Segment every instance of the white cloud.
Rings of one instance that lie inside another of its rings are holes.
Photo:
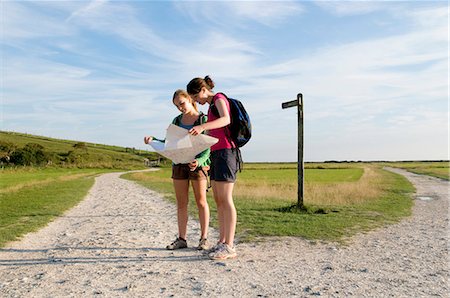
[[[66,20],[67,22],[71,20],[73,18],[87,16],[94,14],[94,16],[97,10],[103,8],[101,7],[109,1],[105,0],[93,0],[86,5],[75,11],[71,13],[71,14]]]
[[[7,24],[12,33],[5,40],[23,41],[30,37],[44,36],[45,31],[61,25],[61,31],[54,31],[55,36],[71,35],[70,39],[49,40],[49,46],[30,47],[25,58],[22,53],[8,54],[5,73],[5,127],[40,134],[45,130],[53,136],[144,148],[141,141],[143,135],[148,133],[161,134],[177,111],[170,103],[173,90],[184,86],[191,77],[210,74],[217,83],[217,89],[244,100],[254,122],[254,138],[242,151],[248,161],[283,161],[296,159],[296,116],[294,110],[281,110],[281,102],[291,100],[301,91],[305,96],[306,156],[308,160],[339,159],[364,159],[368,157],[401,159],[403,152],[395,147],[410,148],[420,145],[418,139],[425,139],[437,148],[428,150],[432,156],[443,156],[442,140],[447,132],[444,111],[448,85],[448,14],[445,8],[398,12],[396,16],[414,24],[412,31],[396,35],[347,43],[312,49],[307,54],[273,62],[265,62],[265,53],[255,40],[244,38],[214,22],[187,43],[178,36],[155,30],[148,24],[143,24],[131,2],[106,2],[102,1],[74,6],[37,2],[48,10],[52,4],[63,14],[62,18],[49,17],[18,5],[17,12]],[[296,3],[276,3],[272,12],[262,5],[260,12],[255,2],[223,2],[213,5],[203,2],[176,2],[176,6],[189,14],[197,13],[195,17],[213,18],[212,10],[220,8],[224,16],[234,18],[236,26],[240,26],[238,19],[257,21],[269,26],[279,25],[294,14],[302,14],[302,8]],[[115,42],[130,48],[130,57],[103,57],[79,34],[82,30],[114,38]],[[57,61],[57,51],[69,51],[84,63]],[[20,30],[31,26],[43,17],[46,30],[31,31],[31,35],[21,35]],[[411,158],[422,151],[412,150],[405,158]],[[292,12],[286,11],[290,4],[298,7]],[[13,110],[23,103],[26,111]],[[98,128],[98,135],[87,132]],[[29,25],[23,17],[33,21]]]
[[[73,33],[71,29],[59,22],[57,17],[45,13],[28,6],[21,2],[8,1],[2,3],[2,43],[12,43],[20,39],[33,39],[52,36],[68,36]]]
[[[247,21],[260,23],[267,26],[276,26],[284,22],[288,17],[300,14],[304,12],[302,4],[296,1],[197,1],[193,2],[189,1],[180,1],[174,3],[175,7],[181,12],[187,15],[194,20],[200,22],[206,21],[216,25],[232,27],[239,27],[244,26]]]
[[[248,94],[253,94],[251,107],[263,115],[276,115],[271,117],[256,117],[254,127],[267,127],[266,123],[272,123],[276,136],[269,136],[282,142],[288,138],[295,140],[296,133],[294,128],[286,135],[285,131],[295,126],[296,120],[289,111],[281,111],[279,105],[283,96],[285,101],[294,99],[297,92],[303,92],[305,99],[305,110],[307,130],[307,158],[318,161],[326,155],[330,159],[365,159],[369,156],[384,159],[401,159],[427,158],[426,153],[422,153],[419,139],[426,139],[433,148],[424,151],[437,158],[445,158],[448,135],[447,121],[448,53],[447,19],[443,12],[446,8],[440,8],[431,13],[436,17],[440,16],[439,21],[423,23],[413,31],[405,34],[318,49],[315,54],[259,69],[259,76],[254,76],[246,86]],[[295,160],[295,141],[290,141],[285,146],[289,147],[282,156],[291,160]],[[407,13],[403,17],[421,18],[423,14]],[[378,152],[369,150],[374,144],[378,144]],[[259,146],[264,146],[264,141],[255,139]],[[395,148],[410,148],[410,151],[402,151]],[[395,141],[395,135],[401,136],[401,141]],[[279,124],[283,118],[284,126]],[[270,132],[264,131],[264,136]]]
[[[388,1],[379,1],[367,0],[350,1],[332,0],[317,0],[313,2],[323,9],[328,11],[339,16],[348,16],[366,14],[371,13],[377,11],[386,9],[386,6],[392,6],[394,5],[393,1]]]

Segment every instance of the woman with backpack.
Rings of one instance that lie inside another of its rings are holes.
[[[189,190],[189,181],[191,181],[199,214],[201,230],[201,234],[197,250],[205,250],[209,249],[209,244],[207,238],[210,214],[208,204],[206,199],[207,181],[207,171],[209,170],[210,158],[210,149],[206,149],[198,155],[194,161],[188,164],[172,164],[172,176],[174,188],[176,196],[177,204],[178,236],[175,241],[166,247],[169,251],[188,247],[186,239],[187,233]],[[182,90],[176,90],[173,96],[173,103],[182,113],[173,119],[172,124],[176,125],[189,130],[195,126],[203,124],[207,121],[207,116],[198,111],[196,104],[186,91]],[[145,136],[143,141],[147,144],[154,140],[161,141],[151,136]]]
[[[229,137],[229,133],[226,128],[230,123],[230,104],[225,95],[221,93],[216,93],[212,91],[214,84],[210,77],[206,76],[205,78],[195,78],[190,81],[187,86],[187,91],[192,98],[201,105],[209,103],[208,116],[208,122],[193,127],[189,132],[193,135],[197,135],[203,133],[206,129],[209,135],[220,140],[211,147],[211,160],[210,177],[213,194],[217,207],[219,226],[219,238],[218,243],[209,251],[209,258],[217,260],[223,260],[236,257],[236,251],[234,247],[234,239],[237,219],[237,215],[232,196],[237,171],[239,167],[238,152],[234,143]]]

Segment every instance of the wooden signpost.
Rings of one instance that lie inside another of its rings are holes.
[[[303,131],[304,133],[303,124],[303,97],[300,92],[297,96],[297,100],[282,103],[282,109],[293,107],[297,106],[298,122],[298,194],[297,209],[303,209],[304,184],[304,163],[303,159],[304,145],[303,147],[304,140]]]

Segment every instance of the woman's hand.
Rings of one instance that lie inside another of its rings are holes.
[[[195,126],[191,129],[189,131],[190,134],[195,136],[200,134],[205,130],[202,125],[197,125],[199,126]]]
[[[144,142],[145,144],[149,144],[151,141],[152,143],[153,137],[151,136],[145,136],[144,138]]]
[[[195,160],[190,163],[188,165],[190,169],[190,171],[194,171],[198,166],[198,162],[199,161]]]

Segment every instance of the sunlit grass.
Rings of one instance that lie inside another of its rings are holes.
[[[250,170],[248,166],[239,174],[234,193],[234,199],[238,214],[238,224],[237,228],[238,236],[241,240],[248,240],[260,236],[299,236],[311,239],[340,240],[359,232],[375,228],[381,225],[397,221],[401,218],[410,214],[412,203],[410,194],[413,190],[412,186],[404,177],[384,171],[379,168],[369,165],[347,165],[347,169],[341,164],[337,167],[305,169],[305,195],[304,202],[307,208],[307,212],[282,212],[297,201],[297,172],[295,168],[285,168],[283,163],[279,168],[274,163],[265,168],[262,164]],[[157,172],[125,174],[128,179],[136,180],[143,185],[163,194],[168,199],[175,202],[170,175],[170,169],[163,169]],[[216,227],[216,210],[214,202],[209,193],[208,198],[210,205],[212,217],[211,224]],[[191,195],[190,211],[195,217],[197,212]]]
[[[402,168],[414,173],[428,175],[436,177],[447,180],[450,180],[450,161],[440,161],[438,162],[399,162],[383,163],[383,165],[394,167]]]
[[[343,168],[339,169],[305,169],[305,195],[304,202],[310,204],[323,205],[353,203],[366,200],[370,196],[376,196],[376,184],[368,181],[374,179],[377,175],[373,169],[367,168],[364,172],[364,168]],[[297,198],[297,169],[291,169],[275,170],[259,169],[257,170],[247,170],[241,173],[235,187],[234,194],[237,197],[244,197],[251,198],[255,200],[269,198],[277,198],[277,201],[294,202]],[[363,187],[367,191],[361,191]]]
[[[77,170],[73,169],[29,169],[25,169],[15,171],[13,170],[2,171],[0,177],[2,181],[0,192],[0,247],[11,241],[19,239],[21,236],[29,232],[35,231],[80,202],[85,196],[93,184],[95,175],[106,172],[108,170],[90,169]]]

